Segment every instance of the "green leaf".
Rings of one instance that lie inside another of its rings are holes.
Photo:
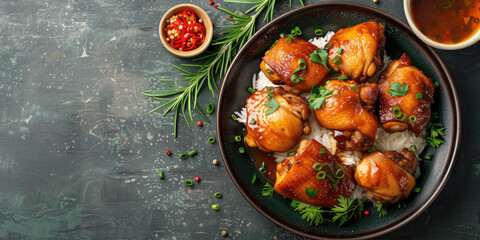
[[[306,192],[309,197],[312,198],[317,194],[317,189],[313,190],[315,189],[311,189],[307,187],[306,188]]]
[[[294,200],[292,200],[292,202],[290,206],[294,208],[294,211],[300,212],[301,215],[302,213],[302,219],[306,219],[312,227],[313,226],[317,226],[325,222],[325,220],[322,214],[322,213],[326,212],[320,207],[314,206],[307,204]]]
[[[377,210],[377,212],[380,214],[377,216],[381,217],[384,217],[387,213],[387,209],[384,203],[377,201],[379,202],[374,203],[374,205]]]
[[[314,62],[321,64],[328,70],[330,70],[327,65],[328,63],[328,52],[324,49],[318,49],[309,55],[309,59]]]
[[[279,105],[277,101],[272,97],[273,98],[270,98],[268,102],[264,103],[264,106],[269,108],[265,113],[265,115],[268,115],[276,111],[279,107]]]
[[[318,87],[319,86],[314,85],[311,90],[308,100],[310,104],[309,107],[315,110],[322,108],[324,108],[324,104],[327,97],[330,96],[331,96],[331,92],[329,90],[322,86]]]
[[[388,93],[392,96],[405,96],[407,91],[408,91],[408,85],[405,83],[404,82],[401,86],[399,82],[391,82],[390,85],[390,90],[388,90]]]
[[[427,141],[428,145],[436,149],[440,147],[441,144],[445,143],[443,136],[445,136],[445,128],[443,124],[439,122],[435,122],[439,120],[439,118],[438,113],[434,113],[431,119],[431,122],[427,125],[426,129],[426,133],[427,134],[422,137]]]
[[[261,194],[263,195],[261,196],[272,196],[273,198],[274,188],[274,187],[267,182],[263,189]]]

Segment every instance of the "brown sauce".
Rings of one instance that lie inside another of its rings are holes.
[[[417,28],[431,40],[444,44],[457,44],[470,38],[476,34],[480,27],[480,0],[412,0],[411,5],[412,17]]]

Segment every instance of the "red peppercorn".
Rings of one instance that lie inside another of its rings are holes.
[[[216,8],[220,7],[216,4],[213,6]]]
[[[196,183],[197,182],[201,181],[200,180],[200,179],[197,175],[195,178]]]
[[[231,15],[229,15],[228,18],[233,18],[233,16]]]
[[[200,121],[198,121],[197,124],[197,126],[202,126],[204,124]]]
[[[366,211],[365,209],[364,214],[368,216],[370,213],[367,209]]]
[[[215,3],[211,0],[209,2],[210,5],[213,5]]]
[[[169,157],[171,155],[171,151],[169,150],[167,150],[166,153]]]

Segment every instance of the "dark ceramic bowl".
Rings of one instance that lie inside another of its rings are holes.
[[[382,11],[362,5],[348,3],[330,2],[311,5],[294,10],[279,17],[258,31],[245,45],[234,60],[225,76],[218,103],[217,129],[221,153],[228,171],[234,183],[246,199],[261,213],[276,224],[297,234],[312,238],[324,238],[331,239],[342,238],[361,239],[375,237],[395,230],[409,222],[422,213],[436,198],[446,183],[452,170],[460,139],[460,109],[457,94],[452,80],[444,64],[434,51],[417,37],[405,23]],[[385,26],[386,44],[387,55],[395,59],[399,58],[404,51],[412,59],[412,63],[433,80],[440,82],[440,87],[436,89],[434,111],[438,111],[442,122],[446,128],[445,143],[438,149],[426,148],[423,154],[427,152],[434,154],[434,159],[421,161],[421,175],[417,181],[417,186],[422,188],[421,193],[412,193],[409,199],[405,200],[406,207],[402,208],[391,207],[385,217],[379,218],[371,204],[365,204],[372,213],[341,227],[330,223],[313,227],[290,207],[290,200],[276,194],[272,197],[261,197],[261,190],[266,181],[262,178],[252,185],[251,180],[254,173],[260,176],[249,154],[240,154],[238,148],[244,144],[235,142],[234,137],[242,133],[244,125],[232,120],[231,115],[245,106],[245,102],[249,95],[246,89],[251,86],[252,75],[260,71],[259,65],[264,54],[282,32],[288,32],[296,26],[300,27],[303,33],[302,38],[307,39],[313,38],[315,29],[322,28],[324,33],[372,20],[377,21]]]

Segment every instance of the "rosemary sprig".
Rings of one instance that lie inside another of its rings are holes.
[[[215,95],[214,87],[217,92],[219,91],[215,81],[215,74],[218,73],[220,77],[225,74],[233,58],[245,43],[255,32],[256,27],[255,24],[257,19],[264,10],[267,9],[264,22],[273,20],[273,12],[276,0],[224,0],[227,2],[256,4],[246,12],[240,10],[240,15],[222,8],[217,8],[233,17],[228,19],[234,23],[228,26],[219,26],[222,28],[231,28],[222,33],[226,36],[213,40],[212,45],[217,46],[217,51],[208,53],[196,59],[197,60],[208,59],[206,63],[202,65],[198,64],[182,64],[183,67],[191,67],[198,68],[196,72],[189,71],[184,68],[173,65],[186,77],[183,79],[159,79],[162,81],[169,81],[178,82],[185,81],[189,84],[185,87],[178,87],[165,83],[161,83],[166,89],[156,90],[146,90],[141,93],[156,100],[164,101],[164,103],[149,112],[150,114],[165,107],[162,117],[172,111],[175,111],[174,124],[174,136],[177,137],[178,116],[180,109],[188,127],[190,127],[189,120],[193,123],[192,109],[196,109],[209,123],[209,121],[197,105],[197,98],[200,91],[206,84],[214,97]],[[188,113],[188,120],[185,112],[186,109]],[[251,16],[247,14],[254,12]],[[300,1],[303,7],[303,1]]]

